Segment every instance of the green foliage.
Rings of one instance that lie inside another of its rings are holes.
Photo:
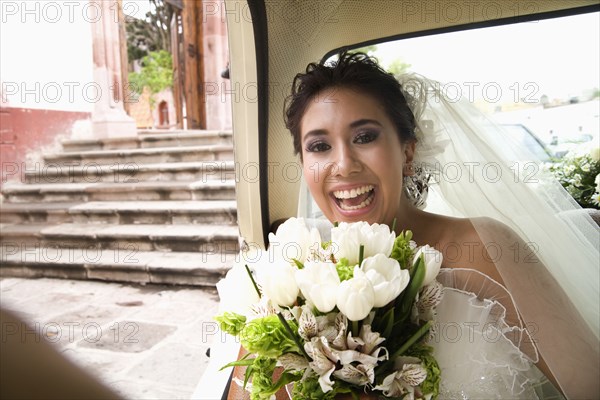
[[[427,372],[427,377],[424,382],[420,386],[423,393],[432,394],[434,399],[438,397],[441,378],[441,372],[437,361],[432,353],[433,349],[429,346],[422,344],[415,344],[407,352],[407,356],[412,356],[421,359],[423,365]]]
[[[161,50],[159,51],[150,53],[142,59],[142,70],[138,73],[129,73],[129,80],[133,91],[142,94],[143,88],[147,87],[152,95],[156,94],[165,89],[172,87],[173,83],[173,68],[171,55],[167,51]]]
[[[150,52],[162,50],[170,51],[171,41],[170,23],[175,13],[175,8],[171,5],[163,0],[148,0],[152,9],[146,14],[145,19],[141,19],[130,17],[125,17],[125,25],[127,40],[128,61],[140,60]]]
[[[250,352],[263,356],[270,357],[278,357],[287,352],[298,352],[299,350],[294,340],[290,338],[284,326],[279,319],[277,315],[269,315],[265,317],[255,319],[247,323],[241,333],[241,342],[243,347]],[[297,332],[298,327],[294,321],[287,321],[294,332]]]
[[[299,379],[302,374],[296,373],[292,373],[288,371],[283,372],[277,381],[273,381],[273,377],[277,362],[275,358],[263,357],[258,356],[255,360],[254,364],[250,367],[251,371],[252,387],[251,400],[268,400],[286,385]]]
[[[398,261],[402,269],[410,269],[412,266],[413,251],[410,246],[410,242],[412,238],[412,233],[409,229],[408,231],[400,233],[395,240],[392,251],[389,257]]]
[[[251,400],[268,400],[276,391],[272,392],[273,383],[272,378],[276,365],[276,359],[268,357],[259,356],[255,358],[253,365],[249,368],[252,379],[252,387]]]
[[[408,72],[411,66],[411,64],[405,62],[401,59],[396,59],[388,66],[387,71],[391,73],[396,76],[398,76]]]
[[[578,157],[566,157],[551,166],[550,169],[561,184],[578,203],[584,208],[593,208],[600,209],[600,184],[599,180],[600,168],[600,162],[590,155],[588,154]],[[598,149],[594,149],[597,154]]]
[[[229,334],[236,336],[241,332],[245,325],[246,321],[246,317],[242,315],[232,312],[226,312],[221,315],[215,317],[215,319],[218,323],[221,330]]]
[[[334,390],[324,393],[321,388],[319,384],[317,376],[312,376],[300,381],[295,383],[292,394],[292,399],[305,400],[333,400],[335,397],[336,391]]]
[[[364,46],[359,48],[353,49],[348,52],[353,53],[357,53],[361,52],[369,55],[372,56],[376,53],[377,49],[377,45],[367,45],[369,46]]]

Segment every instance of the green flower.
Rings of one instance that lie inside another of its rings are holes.
[[[270,357],[278,357],[287,352],[298,352],[300,351],[292,338],[289,337],[287,332],[277,315],[270,315],[265,317],[251,320],[244,328],[241,332],[241,342],[243,347],[250,352],[261,356]],[[297,332],[298,328],[296,322],[289,320],[288,323],[293,332]]]
[[[407,355],[419,358],[421,360],[422,364],[427,371],[427,378],[420,384],[421,390],[424,394],[433,394],[433,399],[438,396],[441,379],[441,372],[438,364],[432,353],[433,349],[429,346],[421,344],[415,344],[407,351]]]
[[[311,376],[304,380],[295,383],[292,394],[292,399],[305,400],[333,400],[336,394],[336,390],[332,390],[325,393],[322,390],[318,381],[318,376]]]
[[[242,315],[232,312],[226,312],[221,315],[214,318],[218,323],[221,330],[229,334],[236,336],[241,332],[245,325],[246,321],[246,317]]]
[[[410,242],[412,238],[412,233],[409,229],[406,233],[402,232],[398,235],[394,242],[390,258],[396,259],[399,263],[402,269],[409,269],[412,267],[413,251],[411,247]]]
[[[252,387],[251,400],[267,400],[278,390],[274,388],[272,376],[276,366],[276,358],[257,356],[252,365]]]
[[[341,258],[336,265],[336,269],[341,282],[342,281],[343,281],[351,279],[353,276],[354,266],[349,265],[349,262],[347,258]]]

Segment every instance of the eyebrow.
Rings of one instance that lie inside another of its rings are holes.
[[[368,124],[374,124],[383,127],[383,126],[379,121],[371,119],[360,119],[350,123],[349,127],[354,129],[361,126]],[[327,131],[323,129],[316,129],[308,132],[304,135],[303,142],[305,142],[308,138],[318,136],[327,136]]]

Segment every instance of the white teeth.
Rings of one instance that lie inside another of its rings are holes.
[[[335,191],[333,192],[334,196],[338,199],[349,199],[357,197],[357,196],[370,191],[373,190],[374,186],[372,185],[365,185],[365,186],[358,188],[357,188],[350,190],[345,190]],[[358,207],[360,206],[355,206]]]
[[[345,210],[355,210],[366,207],[367,206],[372,202],[372,196],[369,196],[369,197],[358,205],[356,206],[348,206],[343,203],[340,203],[340,207]]]

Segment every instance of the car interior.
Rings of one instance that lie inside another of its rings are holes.
[[[399,41],[458,32],[587,14],[598,13],[600,5],[593,1],[524,1],[481,2],[459,1],[446,3],[433,0],[400,2],[392,1],[345,1],[251,0],[246,3],[235,0],[226,0],[225,4],[230,48],[230,76],[235,89],[243,95],[232,102],[235,159],[241,171],[236,187],[240,235],[246,243],[264,248],[269,234],[275,222],[297,215],[299,205],[304,208],[310,200],[303,193],[300,161],[293,153],[292,139],[285,126],[283,117],[284,101],[289,94],[294,75],[305,70],[307,63],[327,60],[338,51],[344,49],[357,49],[393,40]],[[237,346],[224,338],[211,349],[211,362],[196,391],[194,398],[208,399],[222,394],[231,372],[218,369],[237,355]],[[537,144],[542,147],[532,150],[548,157],[548,151],[536,136],[518,138],[525,144]],[[258,179],[244,179],[246,172],[250,176],[249,166],[258,167]],[[429,52],[437,49],[422,49]]]
[[[301,181],[299,160],[293,154],[292,139],[285,127],[283,117],[284,100],[289,94],[291,82],[297,73],[303,71],[308,63],[327,59],[338,50],[358,48],[392,40],[403,40],[497,26],[510,25],[598,12],[600,5],[594,1],[526,1],[479,2],[461,1],[446,3],[433,0],[416,2],[375,1],[369,2],[336,0],[332,1],[299,1],[289,0],[240,2],[234,0],[225,2],[230,49],[230,74],[235,87],[246,95],[232,102],[235,158],[239,166],[259,165],[258,179],[244,179],[244,170],[236,185],[240,234],[246,242],[264,247],[272,223],[296,215]],[[422,49],[429,52],[437,49]]]

